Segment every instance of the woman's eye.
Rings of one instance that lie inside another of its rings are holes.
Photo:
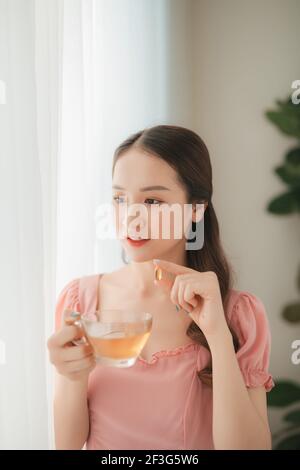
[[[114,196],[113,199],[115,201],[118,203],[122,203],[126,202],[126,198],[121,196]]]
[[[150,198],[149,198],[145,200],[145,203],[148,204],[153,205],[157,205],[162,204],[162,201],[156,199]],[[126,201],[126,197],[122,196],[114,196],[113,199],[116,203],[120,204],[121,203],[125,203]]]
[[[145,200],[148,201],[155,201],[153,202],[148,203],[152,205],[152,204],[157,205],[162,204],[162,201],[150,198],[149,198]]]

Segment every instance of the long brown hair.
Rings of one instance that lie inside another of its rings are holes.
[[[168,125],[159,125],[147,128],[135,133],[130,136],[118,146],[114,153],[113,159],[112,174],[114,173],[115,165],[120,156],[132,147],[138,148],[156,156],[163,160],[176,170],[179,179],[188,194],[188,203],[197,202],[206,202],[207,206],[204,213],[204,243],[202,248],[197,250],[187,250],[187,263],[189,267],[198,271],[214,271],[217,275],[219,283],[223,306],[226,314],[230,288],[232,288],[234,272],[226,257],[220,241],[219,226],[215,211],[211,200],[213,191],[212,178],[212,170],[209,153],[205,144],[198,134],[184,127]],[[205,335],[193,320],[189,325],[186,333],[191,339],[209,349]],[[202,382],[208,385],[212,386],[212,364],[211,359],[206,368],[198,371],[198,376]],[[237,337],[234,331],[229,327],[232,335],[235,352],[239,346]],[[196,223],[192,221],[192,231],[196,232]]]

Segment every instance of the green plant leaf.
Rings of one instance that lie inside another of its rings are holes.
[[[294,188],[293,187],[292,192],[295,198],[296,202],[298,206],[298,210],[300,213],[300,187],[296,187],[298,188]]]
[[[300,106],[295,104],[291,102],[291,97],[289,96],[286,101],[277,100],[276,103],[278,107],[278,110],[266,111],[265,115],[268,119],[279,128],[282,133],[299,138],[300,138]]]
[[[278,431],[273,433],[272,436],[274,443],[279,441],[286,437],[286,436],[291,435],[294,431],[297,432],[299,428],[299,423],[294,423],[282,428]]]
[[[284,420],[290,423],[295,423],[300,425],[300,409],[289,412],[287,415],[284,416]]]
[[[279,215],[284,215],[289,214],[300,211],[300,196],[296,190],[292,190],[278,196],[271,200],[271,201],[267,206],[267,211],[274,214]]]
[[[300,322],[300,303],[293,303],[295,304],[290,304],[285,307],[282,313],[283,318],[289,322],[292,323],[296,323]]]
[[[300,146],[289,151],[286,155],[285,160],[288,164],[298,167],[300,167]]]
[[[275,407],[281,407],[286,406],[299,401],[300,403],[300,387],[297,383],[287,380],[276,381],[276,386],[267,394],[267,398],[268,406]]]
[[[285,184],[294,187],[300,186],[300,166],[298,167],[293,165],[285,164],[283,165],[275,168],[275,172]]]
[[[270,121],[271,121],[280,129],[282,133],[299,138],[300,138],[300,133],[298,120],[292,117],[294,116],[288,116],[282,113],[278,112],[268,111],[266,115]]]
[[[274,448],[274,450],[300,450],[300,430],[299,428],[299,432],[290,436],[289,436],[278,443]]]

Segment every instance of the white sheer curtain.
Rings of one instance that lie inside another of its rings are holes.
[[[0,448],[5,449],[40,449],[47,448],[51,439],[51,430],[48,391],[50,387],[51,377],[46,357],[45,336],[50,327],[55,292],[56,192],[56,163],[58,144],[58,87],[59,67],[58,48],[58,0],[43,1],[43,10],[41,3],[30,0],[0,0],[0,79],[5,83],[6,95],[5,103],[0,105],[0,150],[1,250],[0,276],[1,282],[1,309],[0,338],[5,348],[5,357],[0,366]]]
[[[119,245],[115,240],[97,240],[95,217],[98,204],[110,200],[112,152],[120,142],[131,133],[143,128],[166,122],[193,126],[193,85],[191,75],[192,57],[191,2],[176,0],[64,0],[64,36],[62,130],[62,152],[60,178],[61,194],[59,198],[58,290],[72,277],[86,273],[110,271],[122,263]]]
[[[166,1],[133,0],[64,0],[64,57],[62,121],[61,197],[60,195],[58,261],[58,287],[62,285],[75,275],[97,271],[110,270],[121,262],[121,253],[116,241],[97,241],[95,218],[97,204],[110,200],[111,166],[113,150],[128,133],[166,118],[165,90],[166,86],[165,67],[161,54],[157,54],[163,44]],[[89,249],[83,250],[83,245]]]
[[[114,149],[128,134],[147,126],[165,122],[192,126],[193,117],[190,43],[192,39],[190,23],[191,17],[190,1],[169,0],[0,0],[0,78],[6,85],[6,104],[0,104],[1,252],[1,303],[0,344],[5,350],[5,361],[0,362],[0,448],[53,448],[52,393],[52,369],[47,362],[46,339],[53,332],[55,302],[58,293],[65,283],[76,276],[109,270],[121,263],[121,253],[115,241],[96,240],[95,214],[99,203],[110,201],[111,162]]]

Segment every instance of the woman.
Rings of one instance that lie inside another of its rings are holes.
[[[113,201],[118,215],[120,204],[142,204],[148,214],[176,203],[180,208],[191,203],[192,210],[188,221],[193,234],[202,225],[205,242],[192,250],[192,244],[187,245],[186,237],[175,238],[175,227],[182,226],[182,222],[170,226],[170,237],[163,237],[160,224],[158,237],[151,237],[150,224],[143,233],[144,243],[125,238],[120,241],[131,261],[118,270],[71,280],[60,293],[56,308],[56,331],[48,340],[50,359],[57,369],[54,406],[55,436],[57,449],[80,449],[85,445],[89,449],[271,449],[271,443],[266,404],[266,393],[275,385],[268,371],[270,351],[270,333],[264,305],[256,295],[232,288],[232,271],[221,246],[218,223],[212,202],[212,170],[208,151],[202,139],[193,131],[177,126],[161,125],[145,129],[131,136],[116,149],[113,162]],[[90,346],[72,345],[72,340],[83,336],[77,326],[64,324],[62,315],[65,308],[78,310],[83,314],[92,309],[121,308],[148,311],[154,316],[152,333],[134,366],[125,369],[100,366],[96,367]],[[122,227],[117,221],[117,232],[131,235],[132,227],[129,216]],[[154,271],[159,265],[163,274],[162,280],[154,280]],[[141,222],[134,233],[143,229]]]

